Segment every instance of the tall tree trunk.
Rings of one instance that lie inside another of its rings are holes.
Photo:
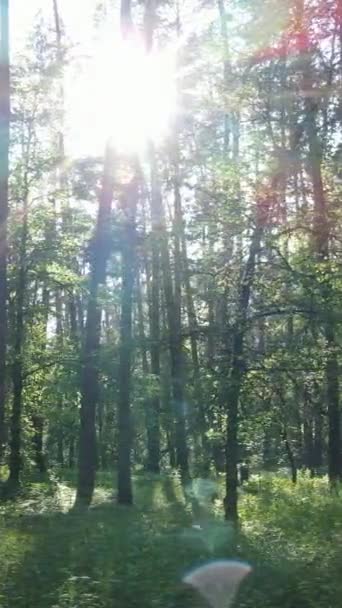
[[[135,267],[136,233],[135,220],[138,192],[136,175],[125,188],[126,192],[123,197],[123,211],[126,215],[122,243],[122,273],[121,306],[120,339],[118,383],[119,387],[118,404],[118,503],[123,504],[132,504],[133,500],[132,490],[131,469],[132,436],[131,405],[131,369],[132,347],[132,310]]]
[[[309,149],[308,158],[313,190],[314,211],[313,224],[313,249],[318,262],[325,265],[329,264],[329,240],[330,234],[327,203],[323,185],[322,170],[322,146],[318,131],[318,123],[317,118],[319,107],[313,81],[313,69],[310,56],[306,56],[303,66],[302,91],[303,89],[306,116],[305,125]],[[326,317],[324,329],[327,348],[327,359],[325,372],[327,391],[328,419],[328,473],[331,486],[335,488],[337,480],[342,476],[341,459],[341,433],[339,391],[339,382],[337,352],[336,331],[332,303],[332,289],[331,284],[325,284],[323,296],[326,306]],[[306,28],[304,13],[304,0],[296,0],[296,14],[304,44],[309,48],[309,35]]]
[[[151,360],[151,373],[155,376],[156,382],[160,383],[160,220],[160,204],[153,146],[151,145],[150,149],[151,171],[151,213],[152,229],[151,240],[152,254],[150,303],[149,308],[150,336],[151,344],[150,348]],[[160,397],[157,393],[151,400],[151,419],[148,440],[148,469],[158,474],[160,466],[160,430],[159,426],[160,410]]]
[[[289,464],[291,472],[291,479],[293,484],[296,484],[297,480],[297,468],[294,456],[289,439],[288,438],[287,431],[285,427],[284,427],[282,431],[282,437],[287,457],[288,457]]]
[[[57,462],[62,468],[64,465],[64,435],[63,412],[63,396],[60,391],[57,393],[56,408],[58,413],[57,430]],[[63,326],[62,319],[63,311],[61,290],[57,287],[55,295],[56,319],[56,342],[59,352],[62,352],[64,339],[63,338]]]
[[[172,395],[172,403],[175,422],[175,438],[176,464],[185,478],[189,471],[184,402],[183,369],[182,342],[179,323],[180,315],[180,302],[175,300],[169,254],[169,245],[166,231],[165,218],[158,177],[156,160],[153,145],[150,144],[150,157],[152,180],[151,214],[155,219],[155,237],[159,245],[161,272],[165,302],[171,367]]]
[[[9,13],[8,0],[0,0],[0,115],[0,461],[2,457],[5,437],[5,430],[4,425],[5,421],[6,373],[7,320],[6,304],[7,300],[7,232],[8,198],[9,156],[9,135],[10,113],[10,82],[9,59]]]
[[[313,416],[312,405],[311,401],[309,397],[308,387],[304,383],[303,401],[303,432],[304,454],[304,465],[310,472],[311,476],[314,476],[314,466],[313,443]]]
[[[160,420],[160,368],[159,345],[159,335],[158,342],[151,344],[151,367],[154,371],[158,385],[158,393],[152,397],[148,395],[144,402],[147,437],[147,455],[146,470],[155,473],[160,473]],[[137,296],[138,319],[139,339],[141,343],[142,363],[142,369],[145,379],[149,373],[149,367],[147,355],[142,296],[141,286],[138,273]],[[153,340],[152,335],[153,335],[152,328],[155,320],[153,317],[153,305],[150,300],[149,305],[151,336],[151,341]],[[159,333],[159,297],[158,299],[158,335]],[[148,299],[152,300],[152,296]]]
[[[258,224],[253,234],[248,257],[241,281],[240,291],[237,309],[237,317],[233,333],[232,361],[227,394],[227,416],[226,453],[226,494],[224,502],[226,519],[237,522],[238,518],[238,470],[237,470],[239,450],[238,437],[238,409],[240,392],[245,371],[244,350],[244,338],[246,329],[247,315],[249,306],[251,291],[254,279],[256,257],[259,251],[262,229]]]
[[[96,410],[98,399],[98,357],[100,338],[101,309],[98,303],[98,292],[100,284],[105,283],[107,261],[110,250],[110,219],[114,185],[113,175],[114,155],[111,147],[108,143],[105,154],[104,169],[96,227],[92,244],[90,277],[89,282],[89,291],[82,361],[81,384],[81,419],[79,441],[78,476],[76,502],[77,506],[90,504],[94,490],[96,462],[96,430],[95,426]]]
[[[24,199],[23,219],[18,268],[15,305],[15,317],[14,338],[12,374],[13,394],[13,398],[10,428],[10,442],[9,473],[8,484],[12,486],[17,486],[20,482],[20,476],[22,468],[21,448],[22,438],[22,408],[23,386],[23,353],[24,331],[24,307],[27,278],[26,259],[26,254],[28,235],[28,188],[25,184],[26,192]]]
[[[201,444],[201,457],[204,475],[208,474],[210,465],[209,456],[209,447],[206,433],[208,428],[204,407],[200,368],[200,364],[197,341],[197,334],[198,326],[196,312],[192,294],[185,233],[184,228],[184,221],[182,215],[182,210],[180,210],[181,214],[181,219],[180,223],[183,261],[185,292],[188,319],[190,334],[190,343],[193,372],[193,378],[194,396],[196,412],[195,420],[200,432]]]
[[[36,411],[32,417],[33,435],[33,445],[34,449],[36,466],[39,472],[43,474],[45,473],[47,468],[43,445],[44,427],[44,418],[41,412]],[[49,298],[50,296],[48,288],[44,284],[42,298],[43,315],[44,331],[44,342],[42,346],[42,352],[46,350],[48,320],[49,312]]]
[[[186,421],[184,387],[185,383],[184,374],[184,363],[183,348],[181,332],[181,309],[183,272],[181,250],[181,237],[183,220],[182,216],[179,167],[179,147],[176,135],[173,153],[173,172],[174,208],[174,222],[173,226],[174,236],[174,288],[172,320],[171,319],[171,292],[169,295],[170,300],[167,306],[170,335],[173,393],[175,412],[175,433],[177,462],[182,474],[186,477],[189,473]],[[169,271],[165,266],[165,270]]]

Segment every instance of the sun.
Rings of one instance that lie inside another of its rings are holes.
[[[68,125],[69,152],[74,156],[98,155],[102,153],[105,143],[110,138],[116,150],[128,153],[142,153],[149,141],[158,142],[169,130],[177,109],[175,54],[169,50],[146,53],[142,45],[137,41],[128,41],[103,39],[95,45],[91,56],[85,63],[82,70],[69,76],[66,86],[66,110]]]

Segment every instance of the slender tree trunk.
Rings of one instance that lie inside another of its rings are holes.
[[[33,433],[33,444],[35,455],[35,460],[38,471],[43,474],[45,473],[47,468],[46,463],[46,459],[43,448],[44,428],[44,418],[40,411],[36,411],[32,417]],[[46,349],[47,330],[49,311],[49,296],[50,296],[48,288],[44,285],[43,289],[42,300],[43,311],[44,335],[44,343],[42,346],[43,353]]]
[[[153,148],[151,145],[151,209],[152,231],[151,237],[152,255],[152,267],[150,307],[149,313],[150,321],[150,335],[151,345],[150,349],[151,359],[151,373],[155,376],[156,382],[160,383],[160,204],[156,171],[155,162],[153,155]],[[151,421],[149,429],[148,444],[148,469],[158,474],[160,466],[160,431],[159,427],[160,407],[160,399],[159,395],[155,395],[151,401]]]
[[[69,441],[69,446],[68,465],[69,469],[73,469],[74,468],[75,460],[75,437],[72,435],[71,434]]]
[[[6,309],[7,301],[7,232],[8,198],[9,154],[10,97],[9,45],[9,11],[8,0],[0,0],[0,123],[0,462],[2,457],[5,437],[5,426],[6,368],[7,322],[7,313]]]
[[[106,281],[106,267],[110,249],[109,241],[110,219],[114,185],[113,176],[114,154],[109,144],[105,152],[104,170],[95,235],[92,244],[92,254],[89,291],[85,332],[85,339],[83,349],[81,380],[81,418],[79,442],[78,475],[76,505],[89,505],[94,491],[96,462],[96,430],[95,426],[96,408],[98,401],[98,355],[100,339],[100,330],[101,310],[98,304],[98,286]]]
[[[196,332],[198,328],[197,318],[192,294],[186,242],[183,217],[181,217],[180,225],[181,229],[182,250],[183,258],[185,293],[188,318],[190,333],[190,343],[193,371],[193,378],[194,396],[196,412],[195,420],[199,430],[201,441],[201,458],[203,465],[203,474],[208,474],[210,465],[209,454],[209,447],[206,433],[208,429],[208,425],[204,408],[202,387],[198,349]]]
[[[159,245],[162,278],[168,328],[168,335],[170,354],[172,390],[172,401],[175,424],[175,438],[176,464],[185,478],[189,474],[186,429],[186,422],[184,404],[183,367],[182,342],[179,323],[180,315],[180,300],[175,301],[171,271],[170,261],[163,206],[157,172],[155,154],[152,144],[150,150],[150,157],[153,189],[152,190],[151,203],[155,220],[155,232]]]
[[[39,415],[34,415],[32,418],[33,429],[34,431],[33,442],[35,454],[35,460],[38,471],[42,474],[46,473],[46,464],[45,457],[43,449],[43,444],[44,422],[43,417]]]
[[[27,212],[28,212],[27,187],[24,199],[23,220],[20,248],[18,274],[16,291],[15,310],[14,344],[13,353],[14,359],[12,367],[13,400],[10,427],[10,442],[9,473],[8,484],[12,486],[17,486],[20,482],[20,476],[22,468],[21,448],[22,438],[22,407],[23,385],[23,353],[24,331],[24,307],[27,275],[26,266],[26,254],[28,234],[28,221]]]
[[[169,306],[167,303],[168,320],[170,335],[171,356],[173,388],[173,393],[175,412],[175,431],[177,463],[180,468],[182,475],[187,476],[189,473],[187,439],[185,405],[184,386],[185,382],[184,377],[184,364],[183,349],[181,333],[181,313],[182,283],[183,273],[181,251],[182,216],[181,209],[181,196],[180,189],[178,140],[174,147],[174,156],[173,161],[174,177],[173,181],[174,191],[174,287],[173,306],[171,306],[171,289],[168,289]],[[165,267],[165,270],[168,274],[170,269]],[[171,314],[171,308],[174,310]]]
[[[160,472],[160,381],[160,368],[159,345],[159,334],[158,341],[151,344],[151,367],[154,371],[158,385],[158,394],[154,396],[149,396],[145,399],[144,404],[146,422],[147,440],[147,455],[146,470],[156,474]],[[138,275],[137,296],[139,339],[141,343],[142,363],[142,370],[145,377],[149,375],[149,366],[147,356],[146,341],[144,325],[143,303],[142,298],[141,284]],[[153,305],[150,300],[149,305],[151,336],[151,341],[153,341],[152,334],[152,328],[155,320],[153,316]],[[159,297],[158,299],[158,335],[159,333]]]
[[[314,465],[316,470],[322,466],[323,462],[323,418],[321,410],[321,406],[320,401],[315,403],[314,414],[314,444],[313,448],[314,454]]]
[[[232,360],[227,397],[227,413],[226,458],[226,494],[224,503],[226,519],[236,522],[238,521],[238,473],[237,469],[239,452],[238,435],[238,408],[240,392],[245,371],[244,350],[244,337],[246,329],[246,323],[251,291],[254,279],[256,257],[259,252],[262,228],[257,225],[252,237],[249,253],[241,283],[240,292],[238,303],[237,316],[233,334],[233,349]]]
[[[282,432],[282,437],[285,449],[288,459],[290,467],[292,483],[296,485],[297,479],[297,469],[294,456],[288,437],[286,429],[284,428]]]
[[[59,391],[57,394],[56,406],[58,414],[57,429],[57,462],[62,468],[64,465],[64,435],[63,412],[63,396]],[[56,319],[56,341],[58,350],[62,353],[63,345],[63,328],[62,317],[63,313],[62,296],[60,289],[58,288],[55,293]]]
[[[123,198],[123,209],[126,214],[122,246],[122,277],[121,300],[120,345],[118,383],[119,387],[118,404],[118,503],[131,505],[133,501],[132,489],[131,468],[132,435],[131,406],[131,369],[132,347],[132,313],[135,270],[136,231],[135,220],[138,192],[136,175],[126,188],[126,192]]]
[[[309,151],[308,158],[313,190],[314,211],[313,222],[313,249],[318,262],[326,266],[329,262],[329,245],[330,231],[328,217],[328,208],[323,184],[322,171],[322,145],[318,129],[318,119],[319,103],[316,96],[313,81],[313,69],[309,53],[303,63],[302,89],[304,96],[305,110],[306,114],[305,125]],[[339,379],[338,372],[336,332],[332,303],[332,289],[330,284],[325,284],[323,295],[327,309],[324,330],[327,348],[327,359],[325,372],[327,391],[328,417],[328,473],[331,487],[335,487],[338,480],[342,476],[341,447],[341,431],[339,393]],[[295,7],[295,15],[305,47],[310,48],[310,39],[305,22],[304,7],[304,0],[296,0]]]
[[[308,389],[305,385],[304,387],[303,400],[303,431],[304,453],[304,465],[310,472],[311,476],[314,476],[314,466],[313,443],[313,419],[312,404],[309,398]]]

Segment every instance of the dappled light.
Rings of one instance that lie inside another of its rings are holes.
[[[0,0],[0,608],[330,608],[339,606],[342,594],[342,437],[341,398],[342,343],[341,70],[341,0]]]
[[[67,101],[68,120],[70,125],[69,142],[70,151],[74,156],[90,154],[101,154],[108,138],[115,149],[124,153],[145,153],[150,140],[157,143],[170,133],[177,110],[176,87],[177,89],[176,58],[175,51],[167,48],[148,53],[139,39],[118,40],[113,34],[108,34],[96,44],[91,57],[84,64],[81,74],[72,74]]]

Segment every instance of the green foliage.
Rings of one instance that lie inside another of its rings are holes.
[[[182,575],[194,565],[216,557],[238,557],[251,563],[253,572],[241,590],[236,605],[246,608],[288,608],[299,605],[308,608],[326,608],[337,605],[342,591],[339,572],[341,559],[342,507],[339,498],[329,492],[327,478],[312,480],[301,474],[296,488],[283,476],[255,476],[241,493],[241,528],[235,549],[230,527],[221,520],[219,499],[212,501],[212,490],[221,496],[224,490],[216,480],[195,480],[191,486],[183,488],[178,477],[135,476],[136,507],[124,508],[115,505],[111,495],[112,475],[102,476],[95,498],[94,507],[87,513],[66,512],[72,500],[73,489],[69,482],[58,482],[56,493],[51,493],[51,485],[32,484],[30,492],[14,505],[1,506],[0,593],[2,608],[34,606],[38,608],[80,608],[86,606],[110,607],[197,606],[203,605],[196,595],[185,592],[180,583]]]

